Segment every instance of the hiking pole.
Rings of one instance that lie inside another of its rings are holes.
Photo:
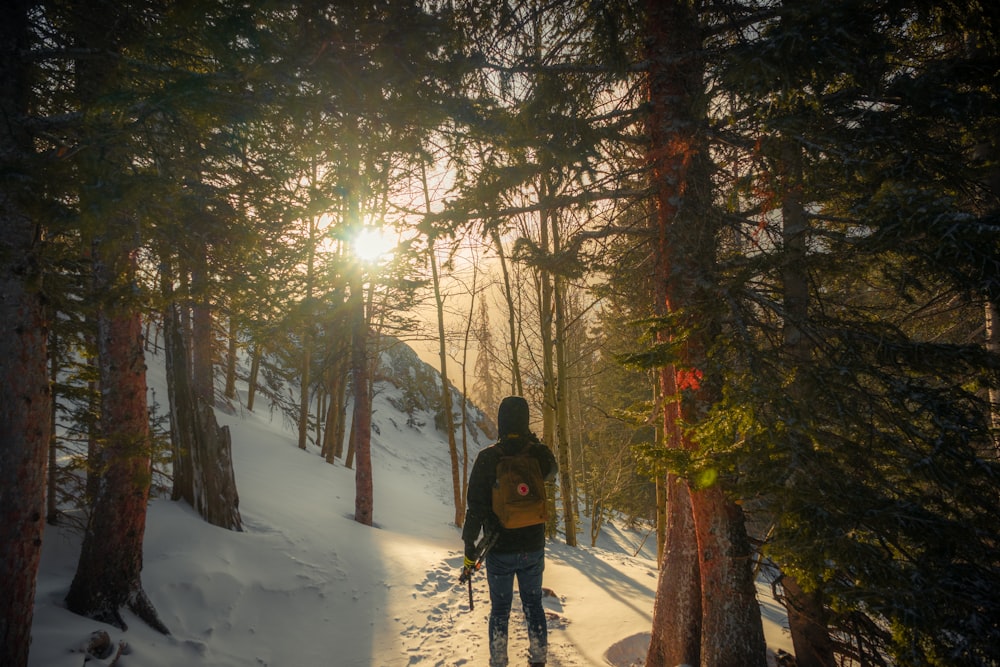
[[[472,567],[464,568],[459,580],[459,584],[467,583],[468,587],[470,612],[474,607],[472,585],[472,574],[481,568],[486,556],[496,542],[499,535],[499,531],[493,531],[485,533],[475,547],[475,562]]]

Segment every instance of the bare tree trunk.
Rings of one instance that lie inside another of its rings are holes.
[[[356,449],[357,435],[354,426],[354,410],[352,407],[352,416],[350,430],[348,434],[348,446],[344,464],[346,468],[353,469]],[[352,398],[354,392],[352,386]]]
[[[58,497],[59,480],[58,459],[58,443],[56,435],[57,411],[57,403],[59,399],[55,389],[58,378],[59,366],[58,343],[57,334],[52,329],[49,349],[50,353],[49,369],[50,405],[50,434],[48,450],[48,460],[46,521],[50,525],[57,525],[59,520]]]
[[[195,507],[193,453],[195,448],[196,432],[194,413],[194,390],[191,384],[186,349],[184,344],[177,304],[169,302],[173,291],[169,285],[169,277],[165,276],[163,280],[163,291],[168,300],[164,314],[164,339],[165,365],[169,407],[172,456],[172,500],[185,500],[191,507]]]
[[[242,531],[242,522],[239,510],[239,500],[233,467],[231,435],[228,426],[219,426],[212,406],[200,400],[196,402],[198,433],[195,462],[196,479],[200,482],[196,487],[195,508],[204,519],[213,525],[236,531]]]
[[[438,344],[441,384],[441,406],[447,438],[452,472],[454,515],[454,524],[460,528],[464,523],[465,507],[462,485],[463,477],[458,455],[455,433],[454,413],[452,404],[451,387],[447,367],[447,345],[444,321],[444,299],[441,291],[435,245],[435,240],[432,236],[428,238],[428,253],[432,277],[432,285],[436,310],[438,334]],[[431,202],[426,173],[421,163],[421,176],[426,212],[431,213]]]
[[[191,314],[192,328],[190,361],[192,370],[192,387],[196,396],[213,406],[215,401],[214,378],[214,353],[213,316],[210,296],[208,254],[208,247],[200,246],[194,261],[194,266],[191,272]]]
[[[574,463],[569,440],[568,376],[566,342],[568,330],[565,314],[564,281],[559,275],[552,275],[552,297],[555,320],[554,361],[555,361],[554,392],[556,449],[559,459],[559,474],[565,536],[565,543],[569,546],[577,546],[577,510],[575,504]],[[561,251],[557,216],[551,216],[553,254]]]
[[[322,440],[324,419],[327,412],[327,402],[328,396],[325,384],[321,381],[317,383],[316,390],[315,413],[312,422],[314,430],[313,433],[313,442],[320,446],[322,456]]]
[[[476,306],[477,286],[479,271],[478,261],[474,261],[468,315],[464,332],[461,365],[462,388],[461,422],[462,467],[460,475],[461,481],[460,497],[464,500],[467,496],[467,490],[469,474],[468,436],[469,432],[468,423],[468,413],[469,397],[467,381],[468,377],[468,355]]]
[[[368,329],[364,306],[362,280],[359,274],[351,288],[349,309],[353,318],[351,365],[354,403],[352,423],[352,439],[356,461],[355,478],[356,487],[355,510],[355,521],[371,527],[373,520],[373,484],[371,454],[371,399],[369,387],[369,379],[367,345]]]
[[[242,530],[242,520],[238,509],[239,501],[232,460],[231,439],[228,427],[219,427],[212,405],[197,393],[188,373],[188,355],[178,313],[178,305],[173,301],[171,276],[163,277],[163,292],[167,304],[164,314],[164,334],[173,454],[173,499],[185,501],[207,521],[217,526],[233,530]]]
[[[237,321],[232,312],[230,312],[228,318],[228,338],[225,380],[224,397],[232,402],[236,397],[236,376],[238,349],[238,332]]]
[[[348,460],[355,458],[355,521],[369,527],[373,524],[373,477],[371,453],[372,400],[369,370],[369,323],[366,315],[364,289],[364,267],[355,258],[348,285],[349,292],[347,306],[351,335],[351,375],[354,402]],[[361,200],[363,188],[360,182],[358,149],[355,145],[348,156],[350,182],[345,218],[353,226],[359,226],[361,219]],[[359,137],[356,118],[348,118],[348,136]]]
[[[99,419],[92,416],[100,414],[100,397],[98,383],[94,380],[89,380],[88,385],[87,455],[88,464],[86,474],[85,493],[88,507],[92,507],[98,491],[100,476],[92,464],[99,456]],[[94,333],[97,327],[96,323],[88,317],[87,326],[88,349],[96,350],[97,345]],[[93,356],[86,361],[89,366],[96,376],[97,361]]]
[[[323,455],[327,462],[333,464],[336,458],[342,455],[345,415],[345,407],[344,403],[346,384],[343,373],[338,364],[329,370],[328,390],[329,398],[326,416],[324,420]]]
[[[447,369],[447,346],[444,323],[444,301],[441,293],[437,262],[433,240],[430,240],[428,249],[437,317],[439,358],[441,383],[441,408],[447,438],[453,485],[454,521],[455,525],[461,527],[464,521],[465,510],[463,497],[460,464],[458,456],[450,382]]]
[[[0,596],[0,664],[12,667],[24,667],[28,661],[35,593],[45,514],[46,453],[50,444],[51,398],[46,367],[48,326],[42,296],[38,229],[22,203],[7,187],[7,183],[28,182],[26,164],[31,152],[31,138],[19,121],[26,116],[29,95],[28,64],[22,59],[28,52],[28,10],[32,3],[21,0],[11,0],[0,9],[0,114],[5,120],[0,126],[0,157],[6,176],[0,194],[0,315],[0,383],[5,388],[0,394],[0,509],[0,581],[4,590]]]
[[[125,606],[156,630],[169,634],[142,588],[141,573],[143,562],[142,549],[151,476],[151,441],[148,416],[141,319],[137,309],[120,294],[114,294],[115,286],[133,284],[136,258],[128,243],[106,243],[95,246],[95,293],[103,295],[104,303],[98,314],[98,359],[101,393],[101,445],[98,465],[102,475],[90,522],[84,536],[77,570],[66,598],[67,609],[122,629],[127,627],[120,611]]]
[[[248,387],[247,410],[253,412],[257,390],[257,382],[263,350],[263,345],[256,343],[252,347],[251,364],[248,376]]]
[[[554,359],[552,286],[549,273],[544,266],[535,266],[534,271],[535,285],[538,295],[539,333],[539,343],[541,350],[542,401],[541,405],[542,425],[542,439],[558,454],[558,442],[556,434],[556,412]],[[550,537],[554,537],[557,532],[559,514],[556,503],[556,492],[547,494],[548,512],[547,532]],[[548,211],[542,210],[539,215],[539,247],[543,254],[549,253],[549,240]],[[560,484],[557,489],[560,496],[565,495],[565,490]],[[549,483],[552,490],[557,488],[556,483]],[[539,199],[545,199],[542,194]]]
[[[502,273],[504,286],[504,295],[508,310],[507,322],[509,339],[508,344],[511,362],[511,392],[516,395],[523,396],[524,389],[519,365],[518,352],[517,319],[518,312],[515,305],[509,270],[499,230],[493,229],[491,234],[498,257]]]
[[[347,376],[349,369],[349,364],[343,361],[349,354],[349,344],[344,344],[345,338],[330,325],[327,331],[327,339],[331,342],[327,352],[328,363],[331,364],[328,369],[330,402],[325,421],[324,448],[324,455],[327,462],[333,464],[336,458],[343,456],[343,445],[347,426],[346,403]]]
[[[645,667],[673,667],[677,665],[700,665],[702,628],[701,583],[697,542],[689,490],[684,480],[669,475],[667,479],[666,524],[664,551],[655,601],[651,643]],[[683,187],[677,157],[669,161],[666,146],[670,145],[672,133],[676,131],[672,116],[678,112],[670,107],[669,101],[685,99],[682,81],[666,66],[682,47],[668,41],[674,14],[683,15],[683,10],[674,0],[662,4],[649,0],[647,7],[650,34],[648,55],[657,61],[648,75],[650,101],[662,96],[663,102],[655,105],[649,120],[650,156],[653,183],[657,190],[656,230],[658,235],[654,312],[663,317],[671,310],[670,276],[672,271],[668,228],[676,211],[674,207]],[[660,389],[664,444],[668,448],[678,449],[684,447],[678,424],[681,418],[675,366],[670,364],[660,370]],[[657,337],[665,342],[670,340],[671,333],[662,330]]]
[[[305,314],[302,335],[302,356],[300,372],[300,404],[298,424],[298,445],[300,449],[306,449],[308,436],[313,337],[312,333],[314,324],[313,317],[314,309],[312,305],[313,293],[315,250],[317,232],[315,219],[309,219],[308,239],[308,250],[305,285]]]

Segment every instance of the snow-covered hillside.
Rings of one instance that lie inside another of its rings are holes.
[[[189,507],[163,498],[151,501],[145,543],[144,587],[172,635],[161,636],[127,613],[127,633],[66,612],[62,603],[75,569],[79,538],[51,527],[46,533],[38,587],[30,665],[34,667],[80,667],[86,660],[81,648],[94,630],[107,630],[116,646],[128,645],[116,663],[122,667],[252,667],[365,667],[486,665],[488,653],[485,638],[488,599],[484,574],[474,580],[474,609],[470,609],[467,589],[456,584],[462,561],[460,531],[454,526],[448,448],[430,412],[403,413],[404,388],[382,381],[376,393],[373,441],[375,529],[353,522],[354,471],[325,463],[315,450],[301,451],[280,417],[242,411],[218,416],[232,431],[234,462],[245,532],[235,533],[205,524]],[[550,667],[640,664],[650,624],[657,573],[646,537],[609,523],[597,547],[570,548],[557,543],[549,545],[545,583],[555,594],[544,601],[550,613]],[[787,635],[780,627],[782,615],[760,587],[769,646],[791,650]],[[511,665],[524,662],[527,642],[519,609],[512,616]],[[152,359],[151,384],[166,396]],[[112,664],[115,655],[86,662],[92,666]],[[481,435],[470,456],[487,443]]]

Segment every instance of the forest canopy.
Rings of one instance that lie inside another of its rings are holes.
[[[1000,665],[1000,440],[1000,215],[1000,15],[988,2],[617,1],[142,2],[11,0],[0,11],[0,379],[5,387],[0,404],[0,580],[13,582],[0,607],[0,664],[26,665],[43,523],[79,521],[85,544],[67,606],[75,612],[120,625],[122,607],[166,632],[140,582],[145,503],[155,483],[223,528],[241,529],[229,438],[212,411],[235,406],[237,377],[250,386],[246,409],[276,409],[298,427],[300,447],[357,470],[356,521],[372,526],[371,389],[377,356],[394,340],[432,346],[440,373],[438,428],[448,435],[457,525],[463,521],[469,397],[490,413],[505,394],[525,395],[537,409],[537,431],[560,460],[549,536],[575,546],[580,513],[598,530],[608,512],[656,525],[662,570],[648,664],[763,665],[751,563],[778,568],[799,665]],[[167,353],[170,395],[147,403],[144,355],[152,347]]]

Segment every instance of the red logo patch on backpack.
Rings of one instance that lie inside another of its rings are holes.
[[[547,508],[545,487],[538,460],[527,452],[527,446],[520,453],[501,457],[497,464],[496,479],[492,492],[492,507],[504,528],[510,529],[545,523],[547,519]]]

